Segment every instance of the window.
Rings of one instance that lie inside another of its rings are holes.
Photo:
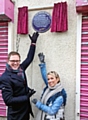
[[[3,72],[4,72],[6,64],[7,57],[8,51],[8,22],[0,22],[0,77]],[[6,106],[2,98],[1,91],[0,92],[0,116],[6,116]]]

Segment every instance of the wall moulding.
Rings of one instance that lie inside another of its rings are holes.
[[[33,11],[40,10],[53,9],[53,5],[49,6],[43,6],[39,7],[41,6],[38,7],[28,8],[28,11]]]

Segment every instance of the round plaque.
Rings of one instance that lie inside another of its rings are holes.
[[[33,18],[32,23],[32,25],[35,30],[36,31],[42,33],[48,31],[51,25],[51,17],[49,13],[44,11],[41,11],[36,14],[35,15]]]

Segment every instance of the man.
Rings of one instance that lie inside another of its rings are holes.
[[[31,39],[31,43],[29,51],[26,59],[20,64],[20,54],[18,53],[13,51],[9,53],[8,57],[8,61],[6,65],[6,69],[5,71],[0,78],[2,91],[2,96],[5,103],[8,107],[7,118],[7,120],[29,120],[30,116],[29,117],[30,113],[33,117],[33,115],[30,103],[30,98],[35,92],[34,90],[29,88],[27,82],[25,71],[28,66],[29,66],[32,61],[34,57],[36,45],[36,42],[39,35],[38,32],[34,32],[32,36],[29,35],[30,39]]]

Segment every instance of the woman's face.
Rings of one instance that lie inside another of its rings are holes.
[[[49,86],[53,87],[58,83],[59,79],[54,76],[56,75],[52,74],[48,74],[50,75],[47,75],[48,79],[48,82]]]

